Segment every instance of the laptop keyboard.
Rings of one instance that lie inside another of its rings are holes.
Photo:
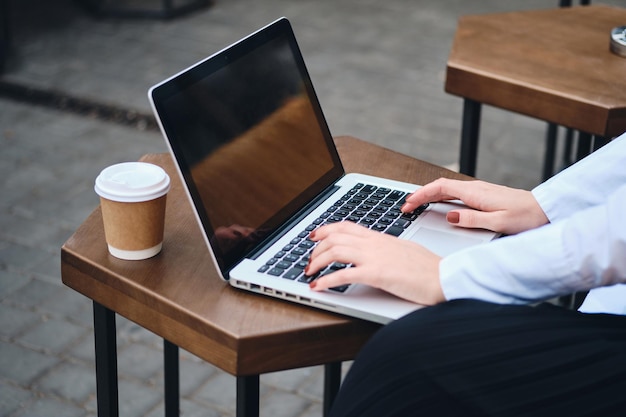
[[[331,207],[303,230],[287,245],[279,251],[257,271],[264,273],[307,284],[319,277],[350,266],[345,264],[336,262],[323,269],[314,275],[304,275],[304,269],[309,261],[310,255],[316,243],[309,239],[310,232],[323,225],[347,220],[380,232],[398,236],[427,208],[428,204],[419,207],[411,213],[401,213],[401,207],[408,193],[402,191],[368,185],[359,183],[350,190]],[[331,288],[331,290],[338,292],[345,292],[350,285]]]

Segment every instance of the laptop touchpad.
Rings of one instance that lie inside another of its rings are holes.
[[[414,242],[419,243],[438,255],[443,257],[464,248],[478,244],[482,242],[481,240],[466,236],[444,232],[440,230],[434,230],[423,227],[420,228],[411,236],[408,239]]]

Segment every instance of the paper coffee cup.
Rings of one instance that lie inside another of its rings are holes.
[[[110,166],[104,169],[96,179],[94,189],[100,197],[106,242],[110,253],[117,258],[128,260],[139,260],[149,258],[159,253],[162,249],[166,201],[166,197],[170,187],[170,178],[163,169],[153,164],[138,162],[128,162]]]

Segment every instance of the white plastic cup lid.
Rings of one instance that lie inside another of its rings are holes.
[[[626,26],[619,26],[621,27],[616,27],[612,29],[611,33],[611,37],[610,50],[614,53],[622,57],[626,57]]]
[[[169,191],[170,185],[170,179],[166,172],[160,167],[153,164],[141,162],[127,162],[110,166],[104,169],[96,179],[94,189],[98,195],[109,200],[121,202],[139,202],[152,200],[164,195]]]

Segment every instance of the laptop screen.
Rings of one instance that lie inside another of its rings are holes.
[[[178,163],[220,268],[226,278],[227,271],[282,225],[313,198],[343,174],[341,165],[290,26],[286,19],[282,19],[217,54],[169,79],[151,90],[151,98],[172,151]]]

